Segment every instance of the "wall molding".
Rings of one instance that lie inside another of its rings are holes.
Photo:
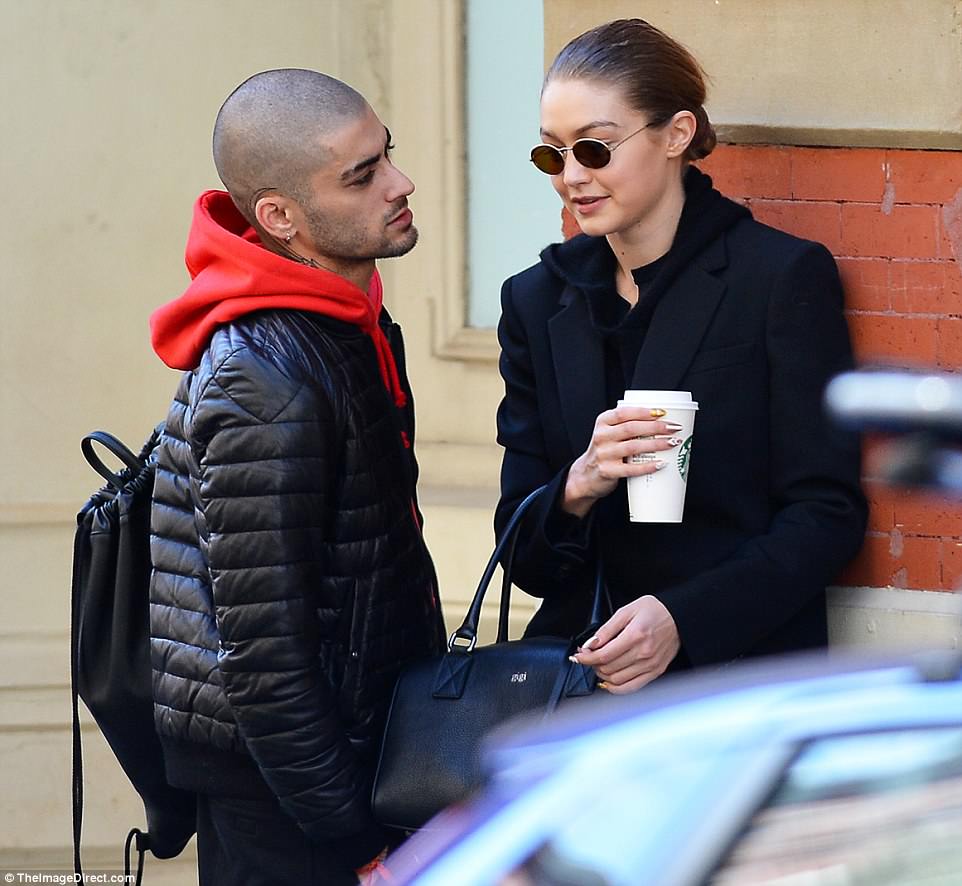
[[[65,502],[22,501],[20,502],[6,503],[0,510],[0,528],[50,526],[59,526],[76,523],[76,516],[80,508],[78,504]]]
[[[444,316],[435,318],[434,325],[435,336],[432,354],[441,359],[488,364],[496,364],[500,356],[500,350],[495,329],[469,327],[465,325],[458,326],[454,318],[456,309],[463,313],[466,306],[463,296],[458,299],[458,305],[453,304],[454,300],[447,291],[443,297],[440,305],[435,304],[435,314],[441,312]],[[463,292],[465,274],[462,274],[461,292]]]
[[[498,346],[493,330],[476,329],[467,325],[467,308],[465,168],[466,164],[464,88],[465,66],[464,3],[460,2],[443,2],[436,7],[435,19],[438,72],[437,87],[441,114],[436,118],[440,131],[435,141],[440,147],[440,192],[443,196],[442,215],[442,289],[439,297],[432,301],[432,354],[440,359],[488,363],[498,359]]]
[[[881,611],[894,611],[941,615],[962,618],[962,594],[942,591],[906,589],[891,587],[884,588],[868,587],[831,587],[828,591],[829,605],[834,608],[852,608]]]
[[[442,195],[441,216],[441,293],[431,301],[431,353],[438,359],[487,364],[496,364],[500,353],[495,331],[491,329],[470,327],[467,322],[467,238],[465,112],[465,65],[464,2],[449,0],[432,6],[432,14],[425,19],[425,28],[434,27],[432,40],[436,49],[437,76],[434,97],[426,96],[425,100],[437,100],[440,112],[426,120],[439,128],[433,139],[439,147],[438,193]]]
[[[70,668],[70,636],[68,630],[58,631],[6,631],[0,634],[0,690],[13,689],[63,687],[69,686]],[[69,611],[65,611],[63,622],[69,622]]]
[[[831,646],[837,649],[846,648],[902,650],[962,649],[962,594],[937,591],[925,591],[890,588],[857,587],[845,588],[833,587],[828,593],[829,637]]]
[[[717,123],[716,130],[720,143],[737,144],[763,144],[795,146],[951,150],[962,151],[962,133],[949,131],[868,129],[810,128],[731,123]]]

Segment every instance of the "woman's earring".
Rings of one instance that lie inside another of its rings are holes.
[[[293,231],[288,231],[285,237],[286,244],[290,244],[295,234]]]

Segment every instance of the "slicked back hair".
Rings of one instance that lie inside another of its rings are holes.
[[[213,156],[218,175],[241,213],[254,225],[253,204],[259,191],[274,189],[296,200],[305,199],[307,181],[321,166],[325,159],[320,144],[321,139],[363,114],[368,107],[366,100],[354,89],[341,81],[322,73],[303,69],[278,69],[258,73],[241,83],[224,102],[216,118],[213,134]]]
[[[664,124],[679,110],[690,110],[696,119],[696,131],[684,154],[685,160],[699,160],[709,155],[716,144],[716,134],[704,107],[706,96],[706,76],[698,61],[684,46],[646,21],[636,18],[610,21],[575,37],[558,53],[545,77],[545,86],[553,80],[582,79],[620,88],[630,108],[649,115],[652,124]]]

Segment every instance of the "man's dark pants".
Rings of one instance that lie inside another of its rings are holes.
[[[353,871],[344,869],[343,863],[332,857],[330,851],[311,842],[290,816],[286,814],[275,800],[242,799],[199,794],[197,821],[198,869],[200,886],[289,886],[295,884],[310,886],[356,886],[359,880]]]

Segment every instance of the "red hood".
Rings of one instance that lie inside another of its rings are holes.
[[[385,384],[399,406],[404,402],[393,355],[378,322],[382,303],[382,284],[375,270],[368,293],[336,274],[287,259],[264,248],[256,232],[241,215],[226,192],[213,190],[203,193],[196,202],[186,250],[186,265],[193,279],[184,294],[156,310],[150,318],[151,337],[154,350],[169,367],[186,370],[196,368],[216,328],[257,310],[283,308],[315,312],[358,326],[373,339]]]

